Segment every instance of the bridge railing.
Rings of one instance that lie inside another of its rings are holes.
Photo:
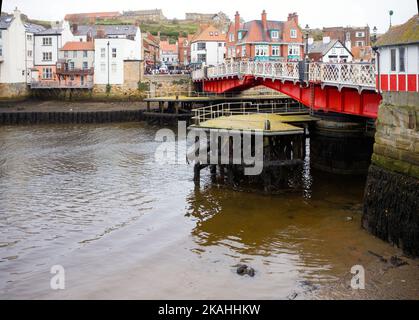
[[[263,103],[241,102],[232,102],[230,103],[224,103],[193,109],[194,116],[192,117],[195,125],[199,125],[205,121],[225,116],[261,113],[302,113],[300,112],[308,113],[309,109],[301,104],[297,106],[284,102]]]
[[[365,87],[369,89],[374,89],[376,80],[375,75],[375,68],[374,64],[364,63],[323,63],[311,62],[308,67],[309,79],[310,82],[317,82],[342,86]],[[299,66],[298,62],[260,62],[250,61],[248,62],[237,62],[221,64],[214,67],[208,67],[206,78],[211,79],[228,76],[232,76],[253,75],[251,76],[273,79],[290,80],[295,81],[299,80],[300,74]],[[202,69],[196,71],[192,74],[193,80],[205,79],[205,74]]]

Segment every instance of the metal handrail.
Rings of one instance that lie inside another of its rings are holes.
[[[195,70],[192,74],[192,80],[211,79],[234,76],[242,76],[246,75],[263,78],[298,81],[300,78],[299,62],[273,61],[243,61],[241,62],[232,62],[206,68],[206,77],[204,69]],[[308,62],[308,81],[313,82],[318,82],[343,86],[347,86],[364,87],[370,89],[374,89],[376,84],[376,74],[375,65],[370,63],[330,63]]]
[[[293,106],[289,106],[289,103],[281,103],[277,102],[273,103],[265,103],[241,102],[231,102],[227,103],[222,103],[214,105],[197,108],[192,110],[194,114],[192,118],[196,126],[203,122],[209,120],[221,117],[221,116],[242,115],[272,113],[270,114],[283,113],[295,113],[308,112],[308,108],[302,105],[303,104],[298,104],[298,107]],[[282,107],[278,107],[279,104]]]

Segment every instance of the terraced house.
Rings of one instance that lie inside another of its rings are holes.
[[[66,87],[85,88],[93,88],[94,60],[94,43],[91,41],[85,42],[75,41],[73,42],[68,42],[59,50],[59,59],[57,63],[56,71],[57,77],[59,82]]]
[[[240,19],[240,15],[237,11],[234,22],[230,24],[227,35],[227,59],[234,60],[244,60],[267,61],[271,60],[294,61],[300,60],[303,56],[304,46],[302,31],[298,24],[298,15],[294,13],[289,14],[287,21],[276,21],[268,20],[266,11],[264,10],[261,15],[261,19],[242,23]]]

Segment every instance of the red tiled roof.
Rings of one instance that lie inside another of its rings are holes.
[[[207,42],[214,41],[221,42],[225,42],[226,40],[226,34],[219,30],[215,27],[211,25],[198,32],[192,39],[191,42],[203,41]]]
[[[68,42],[59,50],[66,51],[79,51],[77,50],[83,51],[81,50],[93,51],[94,49],[94,43],[90,41],[91,42],[84,42],[77,41],[73,42]]]
[[[259,42],[277,42],[281,41],[283,28],[283,22],[279,21],[267,21],[267,30],[263,30],[262,20],[253,20],[240,25],[241,30],[245,31],[243,38],[238,43]],[[279,30],[279,39],[272,39],[270,35],[270,30]]]
[[[167,41],[161,41],[160,44],[160,48],[162,51],[169,52],[177,52],[177,45],[175,44],[171,44]]]

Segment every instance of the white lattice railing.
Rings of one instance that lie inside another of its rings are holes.
[[[207,79],[211,79],[230,76],[236,76],[249,75],[271,79],[291,80],[295,81],[300,80],[299,63],[297,62],[238,62],[228,63],[206,68],[206,74],[203,69],[197,70],[192,73],[193,80]],[[313,62],[308,64],[308,80],[311,82],[317,82],[342,86],[347,86],[362,87],[370,89],[375,89],[375,67],[373,64],[359,63],[319,63]]]

